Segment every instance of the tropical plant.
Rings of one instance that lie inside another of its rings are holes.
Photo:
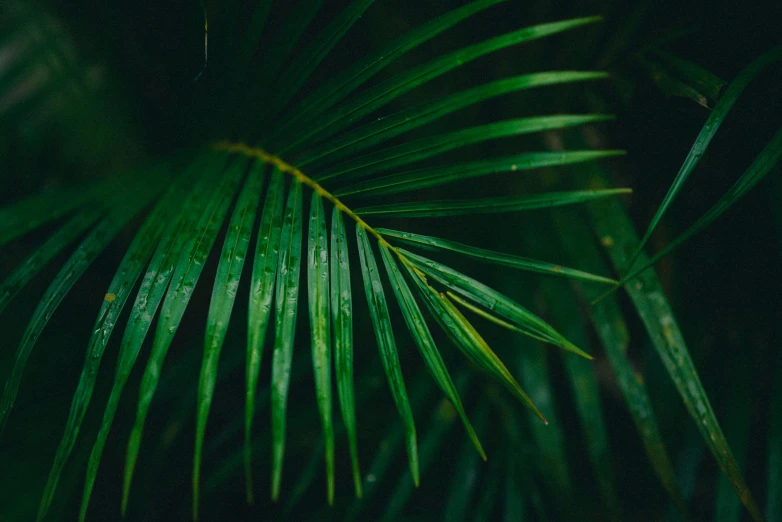
[[[632,367],[625,314],[612,292],[624,286],[685,406],[725,476],[722,512],[737,512],[739,499],[756,521],[764,518],[728,445],[656,275],[647,268],[711,223],[766,175],[782,156],[782,131],[776,133],[735,186],[709,212],[649,260],[641,251],[745,86],[782,56],[779,46],[761,55],[730,83],[668,51],[647,46],[638,60],[666,92],[683,95],[714,109],[641,242],[617,197],[631,191],[614,187],[599,162],[625,153],[587,141],[611,116],[580,111],[474,122],[475,108],[533,90],[578,89],[609,76],[603,71],[568,69],[526,72],[515,66],[499,78],[431,89],[438,80],[507,49],[567,33],[571,43],[601,18],[585,17],[540,23],[438,51],[436,57],[405,67],[406,56],[481,16],[505,0],[474,0],[429,20],[358,58],[330,58],[374,1],[354,0],[338,8],[316,0],[301,0],[292,7],[268,1],[203,4],[190,17],[203,17],[203,64],[175,97],[161,150],[147,156],[115,153],[138,139],[130,125],[113,129],[102,108],[117,105],[108,85],[94,86],[61,27],[45,11],[12,2],[0,44],[9,58],[0,64],[1,112],[9,130],[1,143],[9,152],[17,131],[34,123],[48,129],[81,118],[98,138],[73,139],[74,157],[90,156],[94,174],[46,189],[31,182],[25,198],[9,198],[0,214],[0,245],[14,250],[29,241],[30,251],[0,284],[0,312],[18,314],[17,296],[59,258],[63,261],[35,306],[16,349],[0,402],[0,436],[12,412],[27,364],[52,316],[106,249],[122,248],[90,333],[86,356],[38,509],[38,520],[68,512],[52,513],[72,455],[87,465],[78,518],[86,519],[106,446],[151,329],[124,465],[120,511],[133,511],[132,486],[154,397],[177,397],[200,365],[196,388],[171,417],[155,456],[168,453],[188,415],[195,418],[191,482],[193,518],[200,517],[202,491],[211,492],[242,470],[247,504],[255,504],[259,447],[270,453],[270,498],[288,499],[280,514],[289,516],[323,462],[326,504],[339,503],[336,463],[344,434],[356,501],[325,516],[356,519],[368,505],[403,445],[410,469],[380,509],[384,520],[397,520],[456,417],[467,432],[457,456],[445,518],[464,519],[479,464],[498,446],[507,461],[490,458],[483,490],[472,509],[473,519],[491,519],[503,479],[505,519],[520,518],[522,489],[539,517],[570,518],[589,504],[577,493],[565,448],[567,436],[553,406],[554,388],[548,355],[535,342],[561,347],[562,358],[600,499],[602,518],[620,520],[623,511],[613,470],[598,381],[590,364],[590,320],[656,477],[685,520],[690,510],[645,386]],[[492,215],[542,209],[519,223],[517,237],[537,259],[449,239],[463,226],[490,226]],[[357,412],[372,410],[381,366],[400,422],[384,435],[380,451],[362,474],[359,428],[383,418],[377,413],[357,422]],[[460,369],[452,379],[447,367],[465,366],[442,349],[444,339],[527,408],[531,420],[527,434],[506,394],[483,380],[477,398],[462,402],[473,372]],[[173,371],[162,371],[176,338],[199,329],[185,323],[185,311],[202,303],[203,350],[195,350],[191,333]],[[244,413],[226,415],[226,430],[209,444],[221,384],[243,398]],[[283,464],[292,442],[315,447],[302,475],[288,488],[283,481]],[[108,400],[95,422],[98,432],[81,456],[78,442],[96,389]],[[582,174],[570,186],[520,173],[566,166]],[[411,378],[401,367],[412,361],[399,338],[411,338],[430,375]],[[432,381],[446,399],[435,408],[419,441],[415,418],[430,401]],[[112,379],[102,360],[117,324],[124,324]],[[538,285],[546,307],[538,314],[518,302],[531,296],[516,289],[523,283]],[[353,370],[372,338],[378,346],[377,364]],[[414,218],[450,218],[432,234],[409,222]],[[480,263],[514,269],[516,276],[499,279],[479,271]],[[494,349],[497,325],[514,334],[511,349]],[[300,417],[319,419],[319,440],[306,436]],[[598,248],[598,238],[621,281],[613,280]],[[519,457],[539,460],[537,475],[522,467]],[[293,358],[309,345],[309,370]],[[243,336],[243,354],[221,352]],[[265,351],[271,364],[271,379],[260,377]],[[574,269],[539,259],[572,258]],[[495,414],[500,420],[500,437],[488,429]],[[585,204],[587,220],[571,214],[578,204]],[[211,298],[198,301],[202,286],[211,288]],[[269,403],[270,423],[256,414]],[[225,450],[239,434],[242,449]],[[524,139],[543,135],[544,148]],[[204,459],[220,465],[202,473]],[[225,382],[242,373],[241,387]],[[6,163],[17,168],[20,163],[11,152]],[[551,496],[541,499],[539,478]],[[530,279],[525,272],[555,277]],[[580,301],[595,303],[585,314]],[[342,423],[333,421],[337,402]],[[198,285],[203,273],[214,280]],[[304,376],[312,371],[313,390]]]

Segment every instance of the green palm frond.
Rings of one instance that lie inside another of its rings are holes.
[[[361,496],[353,375],[353,307],[359,305],[352,294],[347,226],[354,221],[364,290],[389,388],[404,425],[404,439],[413,481],[417,486],[424,450],[429,460],[435,439],[419,447],[413,412],[394,338],[401,326],[392,324],[389,303],[375,254],[377,247],[404,320],[432,376],[455,409],[480,456],[486,457],[435,342],[420,302],[467,359],[499,382],[539,417],[544,418],[505,365],[456,305],[465,306],[535,339],[590,357],[540,318],[506,296],[457,271],[394,246],[394,240],[413,241],[469,257],[595,283],[614,284],[606,277],[408,233],[374,228],[364,219],[376,216],[445,216],[540,209],[624,194],[625,189],[529,194],[447,201],[391,201],[360,208],[347,207],[341,197],[391,196],[400,193],[505,172],[569,165],[617,155],[622,151],[533,152],[469,163],[400,170],[457,149],[481,142],[602,122],[611,117],[599,114],[534,116],[398,141],[399,137],[460,109],[520,90],[601,79],[606,74],[588,71],[559,71],[530,74],[494,81],[365,124],[363,119],[413,89],[485,54],[596,22],[594,17],[531,26],[458,49],[358,92],[358,88],[404,53],[500,0],[477,0],[423,25],[300,96],[311,75],[373,1],[353,1],[305,45],[298,41],[318,12],[320,2],[304,2],[297,22],[269,37],[268,47],[254,48],[275,18],[269,2],[259,2],[243,34],[222,34],[231,8],[208,14],[220,37],[210,36],[211,56],[202,75],[203,98],[234,91],[218,113],[234,113],[249,100],[263,100],[253,117],[243,116],[244,126],[221,128],[231,120],[215,115],[212,133],[230,137],[257,137],[257,146],[224,140],[84,190],[67,187],[2,210],[1,244],[44,225],[71,216],[4,284],[0,296],[3,307],[51,259],[79,237],[84,237],[36,310],[3,393],[0,426],[8,418],[28,356],[52,312],[89,264],[133,217],[147,212],[107,291],[88,349],[86,361],[39,510],[39,519],[45,518],[90,403],[103,351],[137,280],[142,280],[124,330],[112,389],[89,461],[80,517],[85,518],[103,450],[125,386],[156,316],[151,350],[143,373],[135,422],[128,443],[121,508],[126,511],[148,412],[161,378],[163,363],[204,268],[223,229],[225,233],[211,295],[198,391],[193,476],[193,512],[198,517],[205,436],[222,348],[246,263],[251,262],[243,453],[248,501],[253,502],[252,441],[261,361],[269,335],[273,336],[271,389],[272,499],[279,497],[286,443],[286,409],[290,388],[295,338],[299,300],[307,302],[315,389],[322,428],[328,502],[334,499],[335,424],[333,420],[332,365],[350,451],[356,495]],[[223,73],[234,85],[215,86]],[[302,272],[307,280],[306,296],[299,291]]]

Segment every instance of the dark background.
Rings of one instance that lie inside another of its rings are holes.
[[[609,82],[527,91],[463,110],[414,132],[415,136],[519,116],[572,111],[608,111],[617,119],[594,128],[608,148],[626,148],[628,156],[603,163],[617,185],[634,188],[625,203],[639,230],[645,230],[710,110],[685,97],[665,96],[639,58],[660,47],[697,64],[728,81],[756,56],[780,41],[781,2],[568,2],[511,0],[470,19],[410,53],[382,72],[380,80],[448,51],[531,24],[599,13],[606,19],[597,25],[494,53],[409,93],[382,110],[383,115],[464,88],[510,75],[557,69],[602,69],[613,74]],[[213,97],[209,64],[199,82],[193,82],[203,66],[203,15],[197,1],[119,3],[93,1],[36,3],[35,14],[55,23],[53,48],[61,50],[80,79],[70,98],[32,116],[24,107],[0,112],[0,203],[9,203],[49,186],[94,180],[113,170],[150,161],[226,136],[243,139],[242,132],[213,123],[238,100]],[[749,443],[745,472],[752,489],[763,503],[769,397],[782,323],[782,215],[780,167],[714,225],[656,266],[719,420],[725,418],[738,389],[744,391],[739,408],[750,412]],[[116,239],[64,301],[38,341],[0,445],[0,520],[30,520],[34,513],[62,430],[100,300],[137,225],[137,221]],[[148,422],[129,512],[131,520],[188,519],[195,394],[206,312],[217,260],[212,256],[172,347]],[[782,122],[782,66],[775,64],[753,81],[732,110],[687,185],[653,237],[649,251],[658,250],[706,211],[739,177]],[[320,437],[307,349],[306,308],[300,309],[293,392],[289,402],[289,435],[282,504],[273,507],[266,498],[268,461],[268,408],[259,412],[258,508],[246,508],[241,469],[204,487],[203,520],[281,518],[287,496]],[[627,520],[659,520],[669,507],[665,494],[654,478],[608,367],[596,361],[620,495]],[[225,346],[206,442],[218,445],[205,459],[206,478],[241,450],[241,434],[230,429],[242,411],[246,277]],[[312,77],[307,89],[371,49],[463,2],[377,1],[356,24]],[[530,242],[547,242],[546,214],[468,219],[381,222],[377,225],[451,238],[479,246],[526,255]],[[373,396],[372,405],[359,411],[359,442],[366,471],[381,439],[391,436],[397,421],[376,355],[359,279],[353,279],[358,381]],[[631,357],[649,386],[667,445],[674,457],[704,450],[638,319],[631,319]],[[124,450],[134,411],[141,364],[131,378],[105,452],[89,512],[93,520],[118,520]],[[106,351],[92,406],[52,509],[65,520],[74,519],[81,493],[83,470],[111,383],[120,335],[116,332]],[[455,455],[465,438],[459,426],[450,430],[405,513],[440,520],[451,476],[460,464]],[[61,255],[42,272],[0,317],[0,380],[10,373],[15,348],[39,298],[67,255]],[[338,437],[336,507],[326,511],[319,460],[315,482],[291,515],[291,520],[340,519],[352,496],[345,441]],[[553,380],[579,498],[594,494],[560,359],[551,360]],[[439,197],[502,193],[541,186],[535,174],[516,181],[496,175],[479,184],[438,188]],[[697,519],[713,517],[715,464],[707,453],[702,459],[690,502]],[[493,285],[535,289],[537,278],[459,261],[455,265]],[[447,154],[446,160],[495,155],[543,145],[537,136],[488,143]],[[0,278],[8,274],[52,229],[44,228],[0,250]],[[409,387],[425,371],[407,335],[397,336]],[[463,396],[469,413],[476,410],[489,381],[470,369],[470,392]],[[431,384],[424,384],[417,420],[424,427],[441,397]],[[482,437],[489,456],[504,442],[491,417]],[[298,13],[295,1],[272,13],[276,31]],[[0,7],[0,31],[8,35],[20,20],[11,8]],[[312,27],[321,27],[347,2],[327,2]],[[404,477],[405,453],[400,447],[392,460],[393,476]],[[209,34],[210,56],[220,57],[220,24]],[[382,495],[366,505],[367,520],[386,509]],[[445,358],[455,374],[467,366],[463,358],[449,353]],[[503,345],[509,337],[487,326],[487,340]],[[537,302],[534,289],[517,297],[527,306]],[[219,3],[207,3],[210,18],[219,19]],[[569,186],[567,171],[546,174]],[[270,352],[266,352],[261,378],[268,380]]]

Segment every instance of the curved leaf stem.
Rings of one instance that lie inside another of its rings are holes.
[[[278,157],[260,148],[250,146],[242,142],[220,141],[213,145],[214,149],[226,151],[230,153],[242,154],[246,156],[258,159],[263,162],[274,166],[281,171],[290,175],[303,184],[309,187],[344,213],[370,234],[376,238],[381,245],[388,248],[404,263],[409,266],[422,277],[424,277],[419,271],[407,258],[404,254],[391,244],[375,229],[369,225],[359,216],[339,199],[297,168]]]

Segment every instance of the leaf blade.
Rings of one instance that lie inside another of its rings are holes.
[[[338,164],[333,167],[320,170],[315,178],[319,181],[333,180],[338,178],[353,179],[360,179],[410,163],[422,161],[451,150],[485,141],[551,130],[568,128],[612,119],[610,115],[596,114],[575,115],[565,114],[523,118],[501,121],[419,139],[366,154]],[[305,167],[309,162],[304,158],[301,163]]]
[[[254,258],[248,310],[248,323],[244,436],[244,461],[246,496],[248,504],[254,504],[252,472],[252,447],[251,432],[256,406],[255,399],[266,333],[270,318],[278,266],[278,258],[281,239],[284,203],[284,174],[275,167],[272,172],[260,221]]]
[[[80,521],[84,522],[103,450],[115,415],[118,408],[121,395],[158,308],[163,298],[174,270],[175,262],[184,246],[185,238],[183,231],[192,226],[206,197],[208,174],[212,171],[212,167],[225,161],[225,155],[207,155],[203,154],[192,161],[182,175],[186,178],[192,176],[195,180],[193,187],[186,195],[179,211],[167,226],[142,279],[141,286],[134,302],[130,317],[124,331],[114,379],[102,420],[100,428],[89,457],[79,516]]]
[[[353,322],[352,297],[347,237],[342,214],[338,207],[334,207],[332,218],[331,245],[331,305],[334,334],[335,367],[337,386],[343,422],[347,435],[356,497],[362,498],[361,476],[357,448],[355,398],[353,379]]]
[[[387,246],[381,245],[382,258],[393,290],[401,309],[408,328],[428,368],[435,380],[458,414],[471,441],[483,460],[486,460],[486,455],[474,429],[467,416],[455,385],[452,380],[433,339],[430,331],[409,287],[391,254]]]
[[[674,318],[654,271],[647,271],[640,275],[637,283],[625,287],[655,346],[686,407],[723,472],[729,477],[740,499],[755,520],[763,520],[763,516],[742,476],[717,420],[689,353],[683,336]],[[626,267],[632,253],[630,244],[635,244],[636,234],[622,208],[609,201],[609,206],[601,208],[588,208],[594,227],[598,234],[613,238],[613,244],[605,248],[615,268]],[[596,185],[605,183],[595,171],[591,182]],[[645,263],[645,256],[639,256],[638,260]]]
[[[373,326],[387,380],[397,409],[405,427],[409,467],[415,484],[419,484],[419,468],[416,431],[411,408],[401,370],[386,300],[373,252],[364,228],[357,224],[356,229],[364,286]]]
[[[308,144],[313,137],[324,140],[386,104],[398,96],[453,69],[487,54],[515,45],[599,21],[600,17],[588,17],[531,26],[466,47],[409,70],[361,93],[342,105],[314,119],[306,129],[288,142],[280,153],[285,154],[296,151]]]
[[[272,475],[271,496],[276,501],[279,496],[285,445],[286,416],[286,408],[290,376],[299,287],[299,279],[302,244],[302,187],[300,181],[294,180],[290,188],[282,229],[282,242],[279,260],[275,310],[275,339],[272,366],[271,416],[272,420]]]
[[[84,233],[103,213],[96,209],[85,209],[80,211],[61,227],[42,245],[37,249],[0,284],[0,314],[20,290],[50,261],[63,249],[69,244]]]
[[[592,200],[630,193],[631,189],[606,189],[598,190],[555,192],[532,195],[488,198],[469,200],[439,200],[424,202],[412,202],[364,207],[355,210],[356,214],[361,216],[370,215],[376,215],[384,217],[444,217],[492,213],[503,213],[516,211],[540,209],[582,203]]]
[[[417,245],[423,245],[440,250],[445,250],[462,254],[466,256],[486,262],[539,273],[564,277],[576,280],[608,284],[617,284],[615,280],[586,272],[532,259],[502,253],[471,246],[453,241],[411,233],[379,228],[376,230],[385,236],[395,238],[408,244]]]
[[[778,45],[763,53],[742,70],[732,82],[727,87],[707,119],[671,186],[652,219],[640,242],[633,252],[629,259],[628,270],[636,260],[669,207],[700,160],[720,126],[738,98],[746,87],[760,72],[773,63],[782,59],[782,45]]]
[[[334,497],[334,431],[332,419],[331,374],[331,343],[329,295],[329,285],[328,240],[323,199],[321,195],[313,191],[310,208],[310,216],[308,232],[308,299],[311,333],[313,369],[318,407],[322,423],[327,486],[327,498],[329,505],[333,505]]]
[[[610,157],[623,155],[625,151],[615,150],[577,150],[561,152],[536,152],[454,165],[419,169],[389,175],[356,183],[334,191],[335,195],[342,198],[349,196],[374,196],[395,194],[433,187],[486,175],[507,172],[568,165]]]
[[[248,174],[229,222],[228,228],[216,274],[207,317],[204,352],[198,387],[198,401],[196,415],[196,428],[192,482],[193,492],[193,518],[198,519],[200,492],[200,473],[206,427],[217,377],[218,361],[227,329],[248,250],[254,222],[256,210],[263,186],[265,165],[259,162],[251,162]]]
[[[718,201],[692,225],[671,241],[659,252],[646,261],[640,268],[634,270],[629,274],[622,278],[621,284],[631,280],[654,264],[663,257],[669,254],[691,238],[702,231],[715,221],[740,199],[757,185],[779,162],[782,157],[782,128],[780,128],[742,175]]]
[[[218,186],[212,189],[201,214],[192,230],[184,230],[187,237],[182,253],[176,263],[169,287],[161,308],[160,319],[157,326],[151,351],[141,382],[135,421],[128,440],[123,485],[122,512],[126,509],[147,415],[158,384],[163,363],[200,276],[207,258],[210,252],[243,176],[247,165],[245,161],[235,161],[228,164],[220,173]]]
[[[44,520],[52,501],[61,475],[77,439],[83,419],[89,405],[96,380],[99,366],[103,353],[120,314],[129,296],[145,265],[153,253],[163,233],[163,228],[158,225],[168,220],[173,212],[173,196],[175,192],[176,184],[147,217],[144,223],[132,241],[111,282],[99,312],[90,338],[84,365],[72,401],[65,429],[61,439],[47,480],[39,507],[38,520]]]
[[[630,339],[630,332],[618,303],[612,295],[589,308],[590,320],[611,366],[624,401],[630,414],[652,468],[661,484],[685,520],[691,520],[686,500],[677,479],[676,473],[661,433],[646,385],[638,376],[627,355]],[[556,219],[555,224],[563,243],[565,250],[574,258],[580,259],[585,265],[597,270],[606,270],[605,265],[596,246],[590,239],[589,228],[576,217],[566,221]],[[600,293],[598,288],[580,285],[587,302]]]

